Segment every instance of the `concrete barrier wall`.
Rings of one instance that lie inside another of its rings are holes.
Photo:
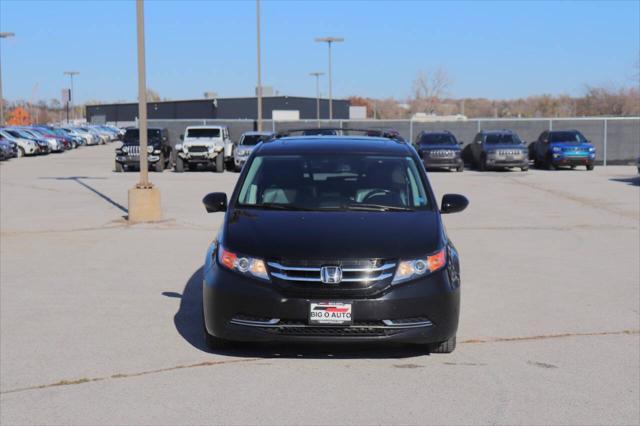
[[[632,118],[581,118],[559,119],[488,119],[442,122],[422,122],[406,120],[321,120],[320,127],[352,128],[395,128],[407,140],[414,141],[420,131],[449,130],[466,145],[471,142],[478,131],[483,130],[509,129],[516,132],[527,144],[536,140],[542,131],[550,129],[575,129],[580,131],[593,143],[597,150],[596,161],[612,164],[626,163],[634,161],[640,156],[640,117]],[[149,120],[149,126],[168,127],[173,144],[178,143],[179,137],[189,125],[217,124],[228,126],[232,140],[237,141],[243,132],[256,130],[257,126],[255,120]],[[303,120],[292,122],[274,122],[264,119],[263,124],[264,130],[280,131],[301,128],[311,128],[319,126],[316,120]]]

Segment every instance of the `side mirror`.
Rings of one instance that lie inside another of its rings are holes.
[[[184,134],[181,134],[179,138],[182,142],[184,139]]]
[[[469,202],[467,198],[461,195],[457,194],[445,194],[442,199],[440,212],[443,214],[456,213],[464,210],[468,206]]]
[[[215,193],[210,193],[205,196],[202,201],[205,206],[207,212],[210,213],[222,211],[226,211],[227,207],[227,197],[226,193],[217,192]]]

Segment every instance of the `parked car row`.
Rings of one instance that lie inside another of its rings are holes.
[[[588,170],[593,170],[595,161],[596,148],[577,130],[543,131],[537,140],[528,145],[512,130],[484,130],[477,133],[472,142],[463,149],[462,145],[450,131],[422,132],[417,136],[414,146],[427,168],[447,168],[462,172],[466,161],[475,169],[482,171],[493,169],[519,168],[523,171],[528,171],[531,160],[536,167],[552,170],[562,166],[576,167],[582,164]]]
[[[515,131],[505,130],[484,130],[477,133],[471,143],[466,146],[450,131],[424,131],[419,133],[412,144],[427,169],[451,169],[461,173],[467,164],[479,171],[516,168],[527,172],[532,161],[537,168],[553,169],[564,166],[574,168],[581,165],[593,171],[596,153],[595,147],[577,130],[543,131],[537,140],[527,145]],[[289,135],[294,132],[304,136],[337,136],[359,130],[353,129],[340,129],[314,128],[285,131],[276,135],[272,132],[258,132],[254,131],[242,133],[236,144],[231,140],[228,128],[222,125],[206,126],[188,126],[180,137],[180,141],[174,145],[169,139],[169,131],[165,128],[149,128],[147,156],[150,169],[159,172],[172,167],[178,172],[201,169],[222,172],[226,169],[239,172],[247,161],[253,149],[258,143]],[[116,149],[115,170],[119,172],[139,167],[139,129],[132,127],[125,130],[122,147]],[[386,138],[402,142],[406,142],[395,129],[370,129],[361,131],[367,136]]]
[[[0,160],[16,157],[43,155],[51,153],[59,153],[82,146],[105,144],[118,140],[121,136],[121,129],[104,125],[71,125],[65,124],[56,126],[46,125],[18,126],[10,126],[0,127]]]
[[[213,126],[190,126],[186,128],[184,134],[180,135],[180,142],[174,145],[170,139],[170,134],[167,128],[151,127],[147,129],[147,161],[150,170],[160,172],[168,168],[174,168],[175,172],[181,172],[200,169],[206,169],[221,173],[226,169],[240,171],[247,160],[252,150],[259,142],[269,140],[274,134],[270,132],[247,132],[242,134],[237,144],[232,141],[227,127],[219,125]],[[125,129],[122,145],[115,150],[115,172],[123,172],[129,170],[139,169],[140,155],[139,128],[130,127]]]

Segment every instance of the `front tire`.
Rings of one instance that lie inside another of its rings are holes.
[[[456,335],[443,342],[438,343],[430,345],[429,350],[430,353],[451,353],[455,350],[456,346]]]
[[[174,168],[175,172],[181,173],[184,172],[184,161],[182,158],[178,156],[176,159],[175,167]]]
[[[160,159],[155,163],[154,168],[155,172],[159,172],[159,173],[163,172],[165,165],[165,161],[164,156],[162,153],[160,156]]]
[[[545,163],[546,169],[549,170],[555,170],[556,168],[551,157],[548,157]]]
[[[215,160],[215,172],[219,173],[223,173],[224,171],[224,157],[222,152],[218,154]]]
[[[595,166],[592,164],[589,165],[588,163],[586,166],[586,170],[589,171],[593,171]]]
[[[456,169],[457,172],[463,172],[464,170],[464,165],[459,165]]]
[[[529,170],[529,166],[523,166],[522,168],[521,166],[521,171],[524,172],[528,171]]]
[[[25,156],[25,152],[23,148],[22,147],[18,147],[17,159],[18,158],[23,157]]]
[[[123,166],[121,163],[117,162],[115,164],[115,172],[122,173],[124,171]]]
[[[487,169],[486,156],[483,155],[480,160],[479,166],[479,170],[485,172],[483,171],[487,171]]]

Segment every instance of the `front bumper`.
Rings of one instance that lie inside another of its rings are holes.
[[[455,168],[464,166],[463,161],[460,157],[442,159],[438,158],[434,158],[424,157],[423,161],[425,168]]]
[[[552,154],[552,161],[554,165],[593,165],[595,160],[595,154],[588,155],[570,156],[559,154]]]
[[[219,150],[213,151],[189,152],[180,151],[178,154],[183,160],[192,163],[210,163],[214,161],[219,155],[223,155],[223,150],[221,147]]]
[[[115,161],[123,165],[131,166],[132,165],[139,166],[140,160],[139,156],[130,156],[116,155],[116,159]],[[160,160],[160,156],[155,154],[147,154],[147,160],[149,164],[153,164]]]
[[[388,341],[408,343],[432,343],[445,341],[456,334],[459,314],[460,290],[451,286],[446,268],[427,277],[389,288],[375,297],[365,298],[310,298],[285,296],[277,284],[254,280],[221,268],[215,261],[211,267],[204,272],[203,295],[204,319],[207,332],[212,335],[234,341],[275,342],[341,342]],[[353,324],[349,326],[308,326],[309,304],[313,301],[351,302]]]
[[[488,157],[486,161],[486,165],[490,167],[526,167],[529,165],[529,161],[528,156],[524,156],[521,158],[510,159],[508,158],[502,158]]]

